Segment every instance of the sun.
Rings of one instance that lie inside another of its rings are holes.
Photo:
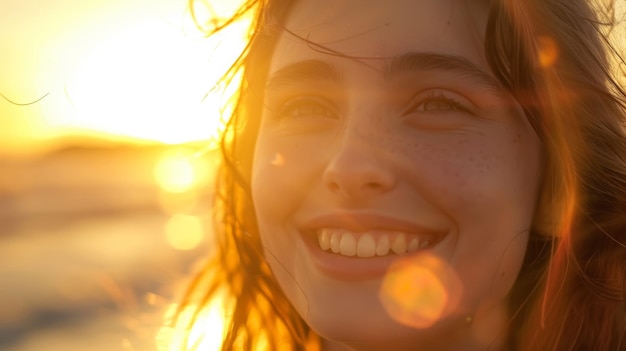
[[[100,26],[96,40],[92,40],[93,30],[86,30],[67,39],[66,43],[77,57],[67,61],[72,64],[64,69],[68,78],[63,88],[67,103],[60,110],[48,117],[48,123],[79,130],[94,131],[113,135],[172,144],[215,139],[221,130],[222,109],[230,94],[214,88],[221,76],[241,52],[246,44],[249,21],[243,20],[215,36],[204,38],[203,33],[189,25],[190,15],[183,21],[176,17],[137,16]]]

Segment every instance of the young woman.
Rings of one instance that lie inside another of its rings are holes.
[[[427,350],[626,350],[625,270],[626,266],[626,150],[624,96],[612,65],[613,49],[604,34],[610,27],[607,8],[592,8],[591,2],[580,0],[515,1],[511,0],[402,0],[387,2],[372,0],[273,0],[247,2],[239,14],[256,11],[255,31],[249,46],[230,73],[243,72],[239,99],[222,142],[224,161],[218,182],[215,208],[219,248],[214,259],[198,276],[182,305],[206,304],[224,287],[234,301],[223,349]]]

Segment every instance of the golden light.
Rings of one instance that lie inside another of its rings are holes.
[[[195,176],[193,166],[187,158],[169,156],[161,159],[155,168],[155,176],[160,187],[167,191],[177,193],[186,191],[192,188],[195,180]]]
[[[283,166],[285,162],[283,155],[280,153],[276,153],[274,156],[273,160],[271,162],[272,165],[277,166]]]
[[[165,229],[166,240],[171,247],[178,250],[193,250],[204,240],[204,228],[201,219],[194,216],[182,214],[175,214],[170,218],[166,224]]]
[[[32,101],[46,94],[46,98],[31,108],[23,108],[19,111],[28,111],[27,119],[17,116],[14,108],[3,100],[0,108],[2,123],[16,127],[8,134],[30,139],[36,130],[38,138],[53,138],[67,134],[110,137],[125,141],[147,141],[171,144],[214,140],[220,133],[223,108],[234,90],[214,89],[222,75],[239,55],[246,44],[250,19],[243,19],[208,39],[196,26],[190,14],[189,3],[184,0],[95,0],[89,4],[67,0],[65,10],[64,0],[51,5],[43,0],[33,0],[27,2],[37,8],[37,13],[49,13],[48,17],[24,18],[22,22],[12,20],[15,36],[0,41],[0,48],[9,53],[7,76],[0,92],[19,102]],[[208,21],[209,16],[229,16],[241,1],[211,0],[212,11],[196,9],[200,22]],[[24,41],[38,46],[27,50],[22,48]],[[23,16],[31,15],[24,9]]]
[[[97,47],[88,52],[76,69],[73,81],[65,89],[75,112],[66,123],[72,126],[172,144],[215,138],[220,128],[220,110],[217,104],[208,105],[205,96],[219,78],[214,72],[224,72],[232,60],[227,54],[215,55],[209,42],[187,37],[180,29],[165,22],[144,20],[113,33]],[[221,42],[220,51],[230,54],[240,52],[244,44],[243,36],[233,35],[227,43]]]
[[[202,310],[195,322],[188,331],[184,330],[191,320],[196,309],[196,306],[191,306],[182,311],[179,317],[177,325],[173,326],[162,327],[156,337],[157,351],[175,351],[186,350],[186,347],[195,347],[194,350],[213,351],[219,351],[224,337],[225,319],[224,299],[220,298],[215,298],[208,307]],[[173,304],[166,313],[166,320],[171,320],[176,310],[177,306]]]
[[[441,260],[431,254],[425,253],[417,256],[396,261],[385,275],[381,288],[380,295],[381,301],[389,315],[397,321],[408,326],[421,329],[431,326],[453,311],[460,299],[461,285],[460,281],[453,271]]]
[[[557,43],[552,38],[545,36],[541,36],[538,40],[539,47],[538,48],[538,57],[540,65],[544,68],[548,68],[552,66],[557,60],[559,55],[559,51]]]
[[[174,149],[166,152],[157,163],[154,169],[154,176],[159,186],[164,190],[171,193],[180,193],[188,191],[198,186],[205,185],[210,182],[211,166],[206,159],[202,158],[200,154],[187,149]]]

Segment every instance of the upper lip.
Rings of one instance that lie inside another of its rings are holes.
[[[315,216],[305,221],[297,227],[306,232],[314,231],[321,228],[333,228],[344,229],[354,232],[361,232],[378,230],[403,232],[408,234],[429,235],[436,237],[443,235],[443,231],[428,227],[412,221],[383,214],[375,213],[347,212],[333,212]]]

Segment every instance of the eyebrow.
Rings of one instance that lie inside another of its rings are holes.
[[[392,59],[390,64],[385,69],[385,78],[390,79],[406,72],[419,71],[445,71],[463,76],[476,82],[495,92],[501,92],[503,87],[497,79],[484,71],[465,57],[459,56],[438,54],[426,53],[408,53]]]
[[[465,57],[431,53],[415,53],[411,52],[390,59],[383,72],[384,78],[390,80],[404,73],[432,71],[445,71],[463,76],[475,82],[496,93],[502,92],[503,87],[497,79],[484,71]],[[341,81],[341,75],[334,65],[320,60],[305,60],[284,67],[271,74],[268,79],[266,87],[271,88],[300,83],[304,81],[328,81],[337,82]]]
[[[341,80],[341,76],[334,65],[318,60],[305,60],[287,66],[271,74],[267,82],[266,87],[270,88],[293,84],[304,81],[329,81],[338,82]]]

